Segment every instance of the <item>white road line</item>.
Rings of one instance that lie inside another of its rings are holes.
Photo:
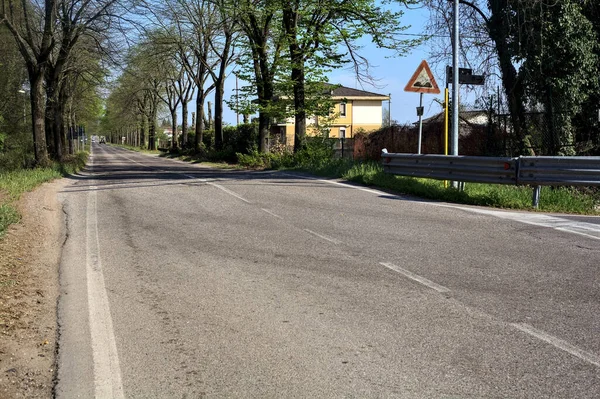
[[[308,229],[304,229],[304,231],[330,242],[335,244],[338,245],[342,243],[342,242],[336,239],[320,234]]]
[[[422,202],[423,204],[463,210],[468,212],[484,214],[499,218],[511,220],[526,224],[555,229],[556,230],[579,235],[598,240],[600,240],[600,225],[582,222],[578,222],[554,216],[537,213],[513,212],[489,209],[471,208],[453,204],[434,202]],[[363,188],[341,182],[283,173],[282,175],[303,179],[312,180],[323,182],[328,184],[337,185],[392,198],[406,199],[398,195],[391,194],[377,190]]]
[[[550,215],[535,213],[514,212],[493,210],[489,209],[471,208],[464,207],[445,204],[437,204],[435,205],[459,209],[470,212],[494,216],[498,218],[516,221],[521,223],[550,228],[560,231],[576,234],[598,240],[600,240],[600,225],[590,223],[573,221]]]
[[[530,335],[554,346],[595,366],[600,368],[600,357],[592,353],[583,350],[563,340],[548,334],[529,325],[524,323],[511,323],[510,325],[515,328]]]
[[[321,182],[334,185],[337,185],[362,191],[379,195],[383,195],[388,196],[392,195],[393,197],[402,198],[402,197],[377,190],[365,188],[360,187],[345,183],[329,180],[297,175],[284,173],[281,173],[281,175],[292,177],[309,180],[312,180]]]
[[[124,398],[121,374],[109,303],[106,291],[101,262],[97,220],[97,193],[94,186],[88,193],[87,213],[86,218],[87,223],[86,230],[86,262],[89,320],[94,371],[95,398]]]
[[[246,203],[251,204],[251,202],[242,197],[236,193],[218,184],[209,182],[207,184],[215,187],[237,198]]]
[[[380,262],[380,264],[403,275],[408,278],[418,282],[436,291],[442,293],[446,293],[451,291],[447,288],[416,274],[403,268],[391,263]]]
[[[262,208],[261,209],[261,210],[269,214],[270,214],[270,215],[283,220],[284,219],[280,216],[266,209]]]

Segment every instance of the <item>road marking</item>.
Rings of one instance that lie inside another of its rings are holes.
[[[304,229],[304,231],[330,242],[335,244],[338,245],[342,243],[342,242],[336,239],[320,234],[308,229]]]
[[[246,203],[251,204],[251,202],[242,197],[236,193],[222,186],[215,183],[208,182],[207,184],[215,187],[237,198]]]
[[[124,398],[120,367],[109,304],[105,285],[100,256],[97,217],[97,194],[96,187],[92,187],[88,194],[86,217],[86,265],[89,319],[94,371],[95,398]]]
[[[281,173],[281,175],[298,178],[302,179],[318,181],[321,182],[334,185],[337,185],[362,191],[379,195],[383,195],[390,196],[390,194],[382,191],[365,188],[360,187],[345,183],[329,180],[316,178],[285,173]],[[395,197],[402,198],[401,196],[392,195]]]
[[[418,282],[436,291],[442,293],[446,293],[451,291],[447,288],[429,280],[412,272],[394,264],[388,263],[380,262],[380,264],[403,275],[408,278]]]
[[[530,335],[554,346],[595,366],[600,367],[600,357],[592,353],[583,350],[563,340],[548,334],[529,325],[524,323],[511,323],[510,325],[515,328]]]
[[[429,201],[421,201],[422,204],[458,209],[469,212],[489,215],[494,217],[516,221],[522,223],[543,227],[551,228],[556,230],[579,235],[598,240],[600,240],[600,225],[590,223],[573,221],[554,216],[536,213],[523,213],[495,210],[475,208],[470,208],[452,204]],[[397,195],[391,194],[377,190],[363,188],[341,182],[283,173],[282,175],[303,179],[319,181],[324,183],[346,187],[391,198],[402,199],[407,198]]]
[[[510,220],[537,226],[551,228],[560,231],[576,234],[598,240],[600,240],[600,225],[590,223],[573,221],[554,216],[543,214],[500,211],[485,209],[464,207],[445,204],[437,204],[435,205],[459,209],[475,213],[494,216],[498,218]]]
[[[266,209],[262,208],[261,209],[261,210],[269,214],[270,214],[270,215],[283,220],[284,219],[280,216]]]

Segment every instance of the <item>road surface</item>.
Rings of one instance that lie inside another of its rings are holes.
[[[336,182],[289,173],[215,170],[95,143],[89,167],[61,194],[68,230],[61,263],[60,329],[56,394],[57,398],[196,398],[200,397],[323,398],[340,397],[377,398],[600,398],[600,220],[502,211],[415,200]]]

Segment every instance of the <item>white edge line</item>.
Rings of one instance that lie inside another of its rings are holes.
[[[452,204],[431,202],[423,202],[430,205],[458,209],[469,212],[483,214],[517,222],[543,227],[565,232],[579,235],[598,240],[600,240],[600,237],[585,233],[574,229],[574,225],[569,225],[571,221],[567,219],[561,219],[557,217],[553,217],[566,224],[560,226],[554,226],[550,223],[538,222],[518,217],[515,217],[508,213],[493,210],[470,208]],[[391,194],[376,190],[363,188],[340,182],[303,176],[282,173],[282,175],[304,179],[313,180],[330,184],[338,185],[380,195],[401,199],[406,199],[398,195]],[[600,229],[592,226],[580,226],[579,228],[595,232],[600,231]]]
[[[402,199],[403,197],[396,195],[377,190],[359,187],[346,183],[329,180],[297,175],[285,173],[281,173],[281,175],[292,177],[309,180],[312,180],[326,183],[350,188],[362,191],[379,195],[392,196],[392,197]]]
[[[336,244],[341,244],[342,242],[340,241],[324,235],[320,234],[308,229],[304,229],[304,231],[330,242]]]
[[[548,334],[529,325],[524,323],[510,323],[511,326],[534,337],[539,339],[578,358],[598,367],[600,367],[600,357],[596,355],[578,348],[561,339]]]
[[[261,210],[271,215],[272,216],[283,220],[284,219],[280,216],[266,209],[262,208],[261,209]]]
[[[86,245],[86,263],[88,299],[89,324],[91,340],[94,375],[95,396],[99,398],[125,398],[124,394],[115,336],[101,263],[97,218],[97,191],[91,190],[88,194]]]
[[[416,274],[400,267],[391,263],[380,262],[380,264],[407,277],[440,293],[446,293],[451,291],[447,288]]]
[[[600,240],[600,237],[592,235],[578,231],[567,228],[561,227],[558,227],[554,228],[554,229],[565,232],[576,234],[590,238],[597,239],[595,240]]]
[[[222,186],[215,183],[210,183],[210,182],[206,184],[208,184],[217,188],[233,196],[246,203],[251,204],[251,202],[245,199],[234,192]]]

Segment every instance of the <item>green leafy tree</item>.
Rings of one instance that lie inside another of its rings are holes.
[[[321,101],[319,93],[324,89],[316,86],[317,90],[307,94],[306,75],[307,69],[317,76],[324,74],[328,69],[341,67],[344,63],[351,63],[357,77],[361,80],[374,81],[369,73],[368,59],[360,55],[360,47],[355,43],[367,35],[378,48],[393,50],[396,56],[403,54],[418,41],[401,39],[399,35],[406,27],[399,26],[398,22],[403,14],[401,11],[392,11],[371,0],[357,0],[353,1],[339,0],[281,0],[282,16],[282,23],[288,49],[291,85],[293,89],[295,124],[295,152],[303,147],[305,139],[307,110],[311,110],[306,98]],[[401,4],[416,4],[411,0],[395,1],[396,7]]]
[[[460,45],[462,58],[467,65],[475,64],[489,76],[496,74],[500,76],[517,143],[517,153],[530,153],[530,128],[526,115],[528,111],[538,109],[540,104],[551,123],[552,138],[546,152],[553,154],[572,154],[574,129],[570,121],[580,112],[583,103],[597,86],[598,67],[597,56],[597,30],[592,29],[588,17],[598,7],[588,0],[565,0],[560,2],[543,0],[460,0],[461,30]],[[449,4],[446,0],[425,0],[426,5],[432,10],[432,17],[428,29],[435,41],[440,32],[450,32],[452,23]],[[436,52],[438,61],[446,63],[449,56],[448,51]],[[443,35],[437,41],[447,50],[449,36]],[[579,94],[569,91],[577,85],[585,86]]]
[[[579,1],[565,1],[548,3],[542,1],[530,3],[531,10],[524,9],[524,5],[514,11],[521,12],[517,26],[521,29],[515,47],[516,59],[522,62],[522,73],[529,100],[542,104],[549,127],[549,142],[547,146],[547,152],[552,155],[575,155],[575,128],[573,124],[573,117],[582,111],[582,105],[590,95],[598,91],[598,39],[592,23],[585,17]],[[536,17],[526,18],[532,14]]]

